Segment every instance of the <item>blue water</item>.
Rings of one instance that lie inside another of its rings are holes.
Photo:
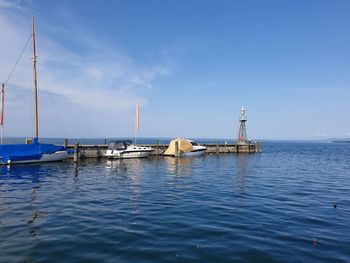
[[[0,187],[0,262],[350,262],[350,144],[264,143],[264,153],[257,155],[235,155],[231,154],[213,155],[190,159],[160,158],[109,161],[105,160],[85,160],[76,165],[72,163],[57,163],[36,165],[1,166]]]

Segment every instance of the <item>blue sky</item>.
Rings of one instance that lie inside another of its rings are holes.
[[[261,139],[322,139],[332,137],[350,137],[350,2],[338,0],[280,1],[135,1],[12,1],[0,0],[0,32],[3,37],[0,43],[0,78],[5,80],[29,33],[31,14],[36,17],[40,98],[40,123],[41,137],[131,137],[134,133],[134,109],[137,102],[141,104],[141,123],[140,136],[163,137],[186,137],[231,138],[237,136],[239,108],[244,104],[248,117],[247,125],[249,137]],[[32,136],[32,115],[30,52],[29,47],[22,62],[24,70],[18,70],[15,79],[9,83],[7,91],[5,133],[9,136]]]

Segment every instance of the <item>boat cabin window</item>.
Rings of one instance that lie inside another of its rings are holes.
[[[108,148],[108,150],[114,150],[115,142],[110,142]]]
[[[195,142],[191,142],[192,146],[197,146],[199,145]]]
[[[116,143],[115,146],[115,150],[122,150],[126,149],[125,144],[123,143]]]
[[[125,150],[126,148],[125,144],[122,142],[110,142],[108,149],[111,150]]]

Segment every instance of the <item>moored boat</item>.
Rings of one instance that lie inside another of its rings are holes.
[[[207,147],[205,146],[199,145],[194,141],[186,139],[180,138],[178,138],[171,141],[168,148],[167,149],[162,155],[171,156],[192,157],[199,156],[203,154],[204,154],[207,149]]]
[[[199,156],[205,153],[207,149],[207,147],[202,145],[197,144],[195,141],[189,140],[192,145],[192,150],[190,152],[186,152],[182,154],[182,156],[187,157]]]
[[[61,161],[67,159],[73,151],[65,149],[63,146],[58,146],[51,144],[44,144],[39,142],[38,107],[38,95],[37,78],[36,61],[37,57],[36,54],[35,41],[34,20],[34,16],[32,19],[32,35],[33,65],[34,87],[34,120],[35,136],[32,143],[28,144],[0,144],[0,164],[28,163],[44,162]],[[4,84],[2,90],[2,99],[1,126],[3,126],[4,100]]]
[[[151,152],[155,150],[154,149],[150,147],[133,145],[131,140],[115,140],[117,141],[112,141],[110,142],[107,150],[105,156],[108,158],[114,159],[133,158],[141,158],[148,157]]]

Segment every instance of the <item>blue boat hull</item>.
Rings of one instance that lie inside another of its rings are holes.
[[[58,146],[51,144],[43,144],[35,141],[31,144],[8,144],[0,145],[0,164],[19,163],[41,162],[52,161],[57,161],[67,159],[71,153],[71,150],[67,150],[62,146]]]

